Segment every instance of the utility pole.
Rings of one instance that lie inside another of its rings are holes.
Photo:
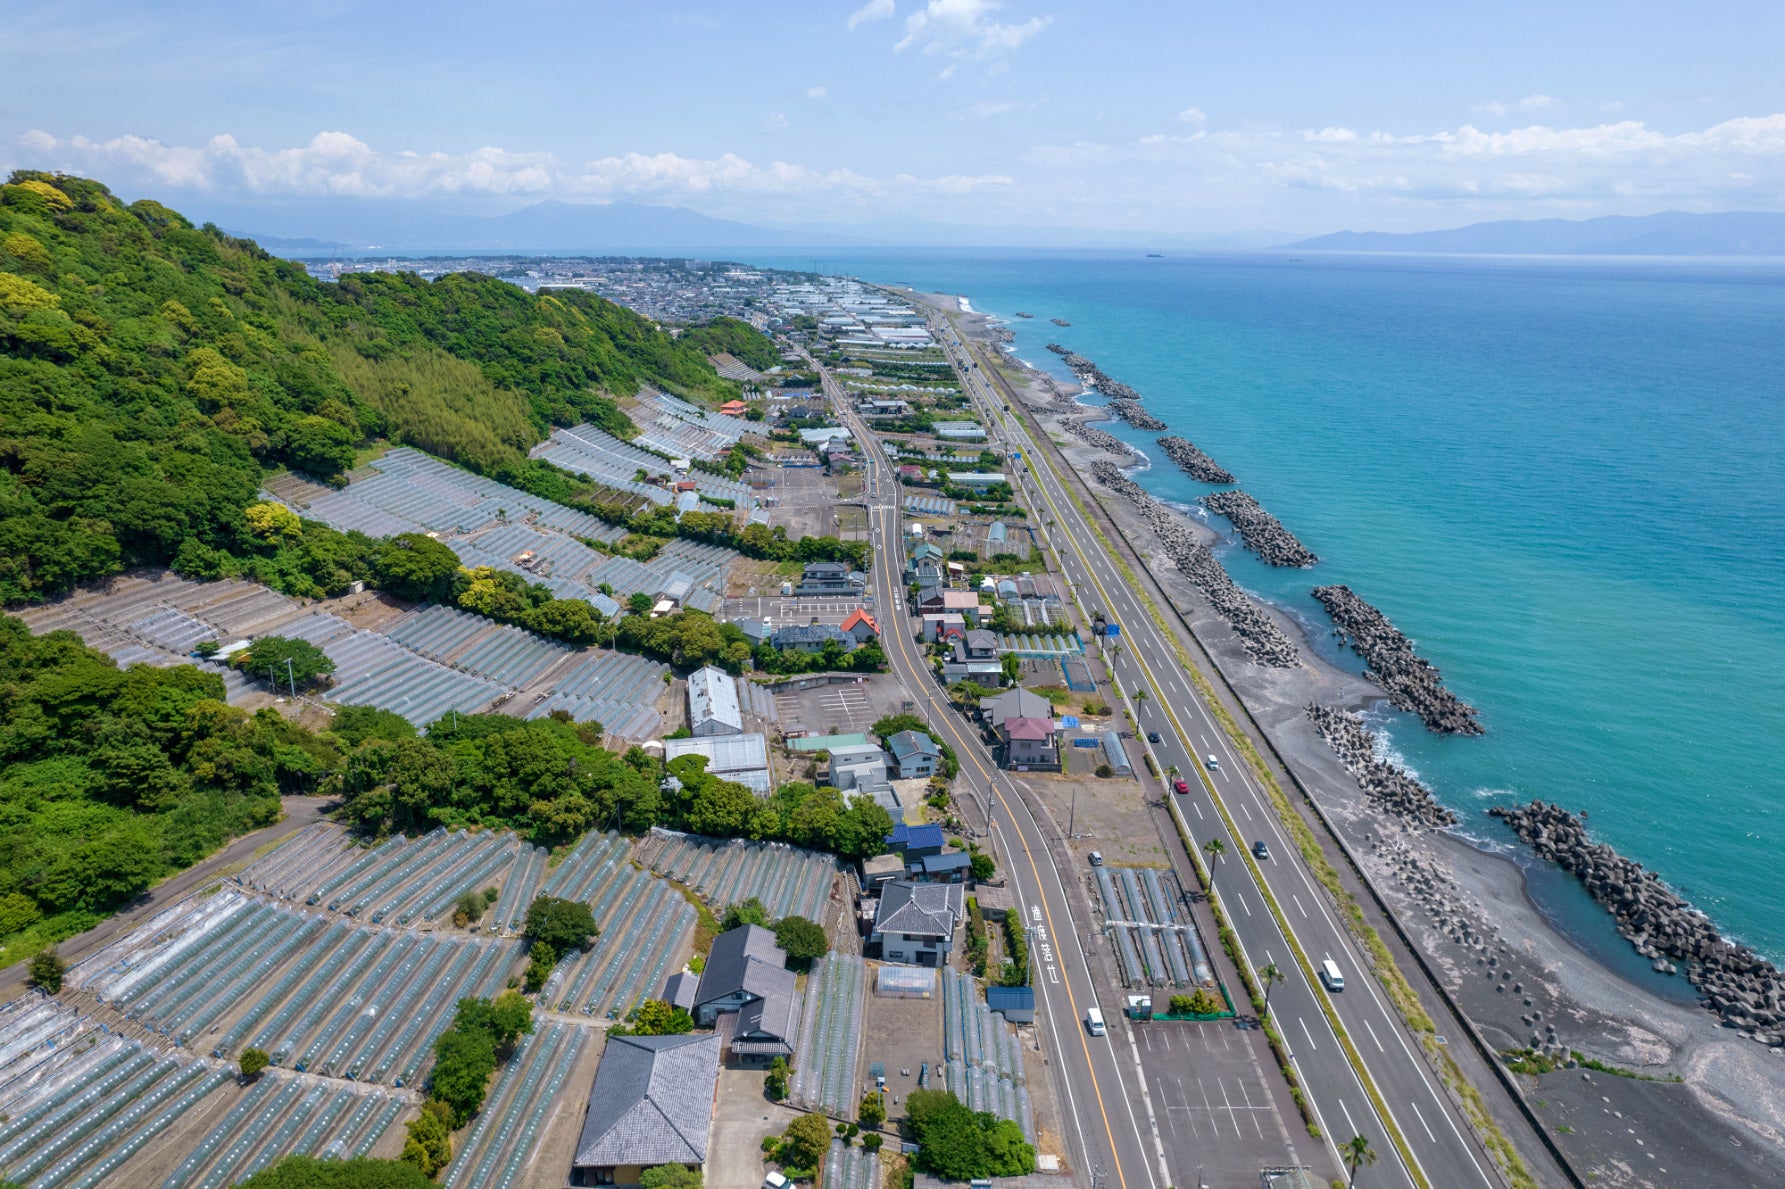
[[[292,658],[287,657],[286,662],[288,673],[288,679],[291,685],[293,698],[297,697],[297,688],[295,680]]]
[[[1076,815],[1076,783],[1075,783],[1072,794],[1068,836],[1069,841],[1076,837],[1075,825]]]

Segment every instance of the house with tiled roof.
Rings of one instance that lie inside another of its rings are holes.
[[[703,969],[692,1015],[700,1026],[720,1028],[732,1057],[744,1064],[767,1064],[776,1056],[791,1057],[796,1036],[800,1001],[795,974],[785,968],[786,957],[771,930],[755,925],[744,925],[720,935],[714,942]]]
[[[919,966],[946,966],[954,943],[954,936],[965,913],[965,894],[963,885],[958,883],[921,883],[894,881],[884,885],[869,945],[877,947],[882,961]]]
[[[707,1161],[718,1078],[720,1039],[714,1034],[688,1034],[665,1036],[609,1036],[589,1098],[585,1120],[568,1179],[572,1186],[638,1185],[647,1169],[671,1164],[701,1170]]]

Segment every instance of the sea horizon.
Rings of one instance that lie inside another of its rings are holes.
[[[1388,748],[1461,815],[1465,835],[1502,845],[1512,838],[1484,809],[1538,798],[1587,815],[1592,835],[1649,867],[1736,937],[1778,961],[1785,953],[1785,890],[1769,879],[1785,756],[1785,616],[1776,576],[1785,572],[1785,401],[1775,377],[1785,372],[1785,260],[1534,258],[1269,253],[997,252],[794,260],[759,254],[754,264],[851,273],[869,281],[958,294],[1011,327],[1017,357],[1066,381],[1073,378],[1045,344],[1059,341],[1141,392],[1149,411],[1208,452],[1323,560],[1310,570],[1271,569],[1237,545],[1220,553],[1238,583],[1305,623],[1319,653],[1353,673],[1363,662],[1331,641],[1329,619],[1307,592],[1316,584],[1346,582],[1389,615],[1482,718],[1488,734],[1477,739],[1436,736],[1386,704],[1369,715]],[[1154,463],[1134,477],[1159,497],[1187,506],[1209,491],[1163,459],[1151,435],[1108,423]],[[1570,916],[1593,908],[1551,886],[1546,909]]]

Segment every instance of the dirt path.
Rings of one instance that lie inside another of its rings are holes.
[[[221,871],[244,860],[261,847],[321,819],[322,813],[334,803],[329,798],[293,796],[281,799],[286,816],[276,824],[238,838],[208,858],[149,889],[128,906],[91,929],[61,942],[57,948],[71,966],[137,925],[140,921],[215,877]],[[10,998],[25,982],[27,963],[21,962],[0,970],[0,999]]]

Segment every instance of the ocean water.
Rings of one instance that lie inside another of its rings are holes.
[[[1356,672],[1362,661],[1332,648],[1326,615],[1307,593],[1316,583],[1345,582],[1388,614],[1463,698],[1480,708],[1487,735],[1471,739],[1434,737],[1410,716],[1387,710],[1376,716],[1392,747],[1481,838],[1511,838],[1482,812],[1490,804],[1537,798],[1587,812],[1593,833],[1660,873],[1735,936],[1785,960],[1785,439],[1785,263],[1308,256],[865,252],[845,258],[760,261],[966,294],[975,308],[1009,320],[1020,356],[1069,380],[1046,342],[1065,343],[1140,391],[1154,414],[1206,450],[1323,559],[1312,571],[1274,571],[1236,547],[1223,556],[1237,582],[1304,619],[1323,653]],[[1186,503],[1211,490],[1182,476],[1144,435],[1120,428],[1158,462],[1136,478],[1161,497]]]

